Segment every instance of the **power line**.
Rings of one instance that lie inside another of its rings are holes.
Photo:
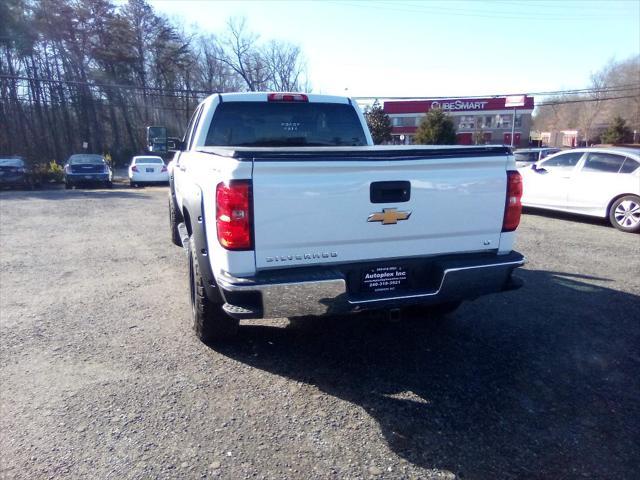
[[[164,98],[187,99],[191,95],[208,95],[216,93],[204,90],[174,89],[158,87],[145,87],[133,85],[111,84],[99,84],[84,82],[15,75],[0,74],[0,79],[15,80],[20,81],[64,84],[82,87],[106,89],[117,89],[143,91],[146,96],[154,98]],[[535,92],[526,93],[530,96],[554,96],[620,93],[640,89],[640,83],[633,83],[607,87]],[[379,99],[388,100],[430,100],[453,99],[484,98],[499,98],[512,95],[521,95],[521,93],[512,94],[494,94],[479,96],[389,96],[363,97],[352,97],[356,100],[362,101]],[[576,103],[627,98],[637,98],[637,95],[586,99],[546,102],[538,103],[537,106],[567,103]]]
[[[594,102],[598,102],[612,100],[639,98],[637,95],[628,95],[626,96],[608,97],[596,99],[585,99],[569,100],[565,100],[545,102],[538,103],[536,106],[547,106],[567,104],[578,103]]]
[[[550,96],[594,94],[618,92],[640,89],[640,83],[636,84],[629,84],[598,88],[592,88],[536,92],[527,93],[528,96]],[[356,100],[373,100],[377,99],[390,100],[431,100],[454,99],[485,98],[497,98],[515,95],[521,95],[524,93],[496,94],[465,96],[387,96],[365,97],[352,97]]]
[[[16,75],[0,74],[0,78],[12,80],[35,81],[50,83],[55,83],[87,87],[91,88],[135,90],[150,91],[171,92],[176,93],[197,94],[208,95],[218,93],[217,91],[186,89],[179,89],[169,88],[132,85],[114,84],[108,84],[84,82],[69,80],[63,80],[37,77],[33,77]]]
[[[146,87],[135,85],[111,84],[105,84],[45,78],[3,74],[0,74],[0,79],[29,81],[65,84],[77,86],[83,86],[91,88],[137,90],[144,91],[149,95],[166,96],[178,98],[185,98],[182,96],[170,95],[167,93],[183,93],[189,95],[195,94],[206,95],[219,93],[215,91],[190,89],[182,89],[158,87]],[[608,87],[593,87],[587,88],[549,91],[529,92],[526,95],[535,96],[545,96],[583,94],[630,90],[636,89],[640,88],[640,83],[632,83],[612,86]],[[362,100],[379,98],[390,99],[455,99],[472,98],[467,96],[377,96],[375,97],[353,97],[358,100]],[[473,98],[490,97],[500,97],[512,95],[519,95],[523,93],[508,93],[506,94],[493,94],[472,96]]]
[[[556,15],[558,16],[544,14],[540,15],[529,13],[522,13],[514,11],[505,11],[463,9],[448,7],[433,6],[421,4],[410,4],[395,2],[356,2],[350,3],[341,1],[332,3],[370,10],[374,9],[408,13],[421,13],[439,16],[482,18],[536,21],[560,21],[565,22],[569,21],[590,20],[600,20],[609,14],[609,18],[619,18],[620,15],[610,15],[613,13],[627,14],[626,12],[618,11],[616,12],[609,10],[605,13],[599,12],[595,12],[591,15],[583,13],[576,13],[574,12],[570,15]]]

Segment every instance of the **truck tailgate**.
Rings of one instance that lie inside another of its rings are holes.
[[[379,158],[337,159],[333,157],[296,160],[291,158],[265,158],[254,161],[253,173],[254,225],[256,269],[262,269],[309,265],[352,262],[495,250],[499,245],[505,201],[507,155],[495,153],[475,156],[385,159]],[[408,199],[402,192],[409,186]]]

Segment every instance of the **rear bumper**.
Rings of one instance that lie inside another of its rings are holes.
[[[129,181],[137,183],[169,183],[169,176],[168,172],[155,174],[149,174],[130,172],[129,177]]]
[[[100,183],[108,183],[111,179],[109,173],[88,173],[86,174],[66,174],[65,179],[65,183],[75,185],[79,184]]]
[[[5,174],[0,176],[0,186],[25,186],[29,184],[29,178],[24,174],[13,174],[9,175]]]
[[[404,291],[386,293],[382,296],[361,295],[349,287],[349,280],[353,281],[353,273],[362,271],[360,265],[347,265],[326,269],[294,269],[262,274],[254,278],[238,278],[222,274],[215,280],[226,302],[224,308],[227,313],[238,318],[271,318],[341,314],[371,309],[394,308],[415,304],[437,304],[450,301],[469,300],[487,294],[517,289],[522,285],[522,281],[512,276],[513,270],[525,264],[525,258],[516,251],[506,255],[466,255],[415,260],[429,265],[429,278],[421,279],[422,287]]]

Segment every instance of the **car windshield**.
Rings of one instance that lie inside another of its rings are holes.
[[[24,167],[24,162],[22,159],[16,158],[0,158],[0,166],[13,167]]]
[[[164,164],[163,160],[159,157],[137,157],[133,160],[135,164]]]
[[[347,104],[295,102],[236,102],[231,101],[220,104],[216,110],[206,140],[207,146],[259,146],[272,147],[291,146],[361,146],[367,144],[364,132],[354,108]]]
[[[79,154],[75,155],[72,155],[69,159],[68,163],[71,165],[86,164],[92,164],[97,165],[105,163],[104,162],[102,155],[85,154]]]

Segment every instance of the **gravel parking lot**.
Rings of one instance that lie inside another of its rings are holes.
[[[201,344],[190,332],[185,254],[169,243],[165,187],[141,189],[0,192],[1,345],[0,477],[5,478],[265,478],[568,479],[572,478],[637,479],[640,462],[640,236],[618,232],[603,222],[531,212],[523,217],[517,248],[531,260],[520,275],[527,283],[521,290],[466,303],[448,320],[409,318],[395,324],[370,316],[323,319],[290,325],[285,319],[243,325],[238,340],[221,348]]]

